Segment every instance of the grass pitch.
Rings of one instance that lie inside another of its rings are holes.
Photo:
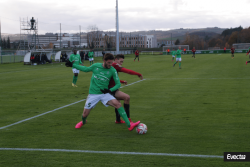
[[[249,132],[250,128],[249,119],[249,101],[250,93],[249,86],[250,80],[249,71],[250,65],[244,65],[247,58],[244,54],[236,54],[233,60],[229,54],[197,55],[195,60],[190,55],[182,55],[182,69],[178,69],[178,63],[174,68],[170,55],[140,55],[140,62],[133,61],[135,55],[126,55],[124,67],[141,73],[145,77],[144,81],[119,89],[131,96],[131,119],[135,121],[140,120],[148,126],[148,133],[144,135],[138,135],[135,131],[129,132],[125,124],[115,124],[115,113],[112,107],[105,107],[100,103],[90,112],[87,124],[80,129],[74,129],[75,124],[81,120],[81,116],[85,101],[59,109],[61,107],[87,98],[90,80],[92,73],[80,72],[77,83],[78,89],[71,86],[73,75],[71,68],[66,68],[64,64],[58,63],[35,66],[25,65],[21,63],[7,64],[0,64],[0,128],[38,115],[49,111],[53,112],[0,130],[0,148],[49,149],[132,152],[186,154],[223,156],[223,152],[249,152]],[[23,166],[49,166],[56,167],[67,166],[71,167],[78,166],[191,166],[249,166],[249,163],[235,162],[224,162],[222,158],[208,158],[173,156],[114,154],[47,151],[32,151],[0,150],[0,166],[8,167]],[[119,73],[120,79],[133,83],[140,79],[136,76]],[[101,62],[101,58],[95,58],[95,62]],[[89,62],[85,62],[85,66],[89,66]]]

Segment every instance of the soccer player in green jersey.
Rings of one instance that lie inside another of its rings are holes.
[[[76,124],[75,128],[80,128],[86,123],[86,119],[90,112],[92,108],[94,108],[96,104],[100,101],[107,107],[107,106],[111,106],[117,109],[119,113],[124,120],[130,131],[131,131],[141,122],[139,121],[135,123],[131,122],[130,122],[124,109],[121,104],[115,97],[111,95],[112,93],[113,92],[120,88],[121,84],[117,72],[113,66],[112,68],[112,62],[113,64],[114,57],[111,53],[106,53],[104,57],[103,63],[96,63],[89,67],[82,66],[74,64],[72,65],[72,63],[68,61],[64,64],[69,67],[72,66],[75,68],[81,71],[88,72],[93,72],[90,84],[89,93],[88,97],[86,101],[82,116],[82,121]],[[115,86],[109,89],[108,86],[111,78],[113,78],[115,82]]]
[[[181,69],[181,53],[182,51],[180,45],[179,48],[176,52],[176,61],[173,65],[174,68],[175,64],[177,64],[178,61],[179,63],[179,69]]]
[[[74,48],[73,53],[75,54],[71,54],[69,60],[71,63],[78,65],[80,64],[83,65],[83,64],[82,62],[79,54],[77,54],[77,52]],[[72,70],[74,74],[73,79],[72,85],[73,87],[77,87],[76,83],[78,78],[79,70],[76,70],[78,69],[72,67]]]
[[[176,52],[174,48],[171,53],[172,57],[172,62],[174,60]]]
[[[93,65],[94,57],[93,59],[94,53],[91,49],[89,53],[88,51],[88,55],[90,64],[91,66],[91,61]]]

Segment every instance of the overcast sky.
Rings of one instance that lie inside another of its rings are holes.
[[[250,0],[166,0],[119,0],[119,25],[120,31],[156,30],[160,29],[163,30],[183,28],[198,28],[213,27],[228,28],[241,26],[245,28],[250,26]],[[60,22],[62,25],[62,32],[68,33],[79,32],[79,27],[81,24],[81,31],[87,31],[90,25],[95,25],[101,30],[115,30],[115,12],[116,0],[0,0],[0,12],[2,33],[20,33],[20,18],[25,19],[33,17],[38,20],[39,35],[50,31],[51,32],[55,33],[60,31]]]

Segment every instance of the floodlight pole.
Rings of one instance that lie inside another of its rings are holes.
[[[81,25],[79,26],[80,28],[80,49],[81,47]]]
[[[60,51],[61,49],[61,22],[60,24]]]
[[[118,0],[116,0],[116,54],[119,54],[119,26],[118,11]]]
[[[2,45],[1,30],[1,16],[0,18],[0,49]],[[1,56],[1,51],[0,54]]]
[[[0,21],[0,51],[1,63],[2,65],[2,61],[1,48],[2,44],[1,39],[2,41],[1,36],[1,18]]]
[[[172,50],[172,32],[171,34],[171,52]]]

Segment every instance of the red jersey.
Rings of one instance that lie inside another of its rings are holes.
[[[139,55],[139,51],[137,49],[135,52],[136,57],[137,56]]]
[[[192,52],[195,53],[197,51],[194,49],[192,49]]]
[[[185,47],[184,50],[185,51],[186,51]]]
[[[141,75],[141,74],[131,70],[127,69],[123,67],[117,63],[113,62],[112,65],[116,70],[118,72],[116,73],[121,72],[127,73],[132,75],[136,75],[140,77]],[[111,88],[115,86],[115,82],[113,78],[113,77],[110,79],[109,86],[107,87]],[[122,80],[119,81],[122,83],[124,83],[124,81]]]
[[[170,49],[167,49],[167,52],[170,52]]]
[[[231,48],[231,53],[234,53],[235,49],[236,48]]]
[[[224,50],[226,50],[226,47],[224,47]]]
[[[246,53],[249,54],[250,52],[250,48],[249,51]]]

